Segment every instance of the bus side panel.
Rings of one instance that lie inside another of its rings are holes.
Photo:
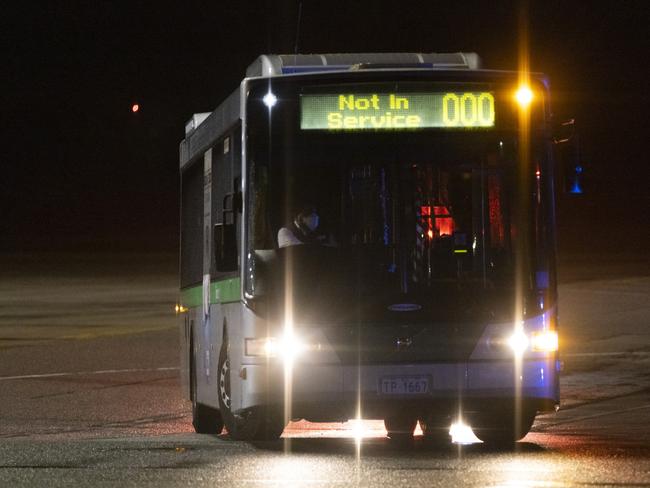
[[[228,339],[228,353],[230,368],[231,400],[234,411],[241,401],[241,391],[242,375],[241,368],[244,351],[244,333],[242,325],[242,305],[240,301],[231,303],[219,304],[215,305],[221,309],[220,321],[216,323],[214,344],[215,350],[215,368],[222,348],[223,328],[226,327]],[[217,380],[214,389],[215,398],[218,403],[219,385]],[[220,373],[216,372],[218,378]]]
[[[240,311],[241,303],[211,303],[210,308],[209,329],[204,337],[199,338],[200,357],[199,364],[201,368],[201,374],[197,377],[198,389],[197,397],[202,404],[219,409],[219,382],[220,378],[219,361],[222,350],[224,325],[227,329],[228,338],[230,345],[230,365],[231,373],[236,370],[237,358],[237,348],[233,347],[233,343],[240,334],[241,325]],[[233,374],[230,385],[236,385],[238,378]]]
[[[210,406],[216,406],[216,395],[211,392],[217,383],[216,378],[217,359],[211,346],[211,339],[214,333],[213,330],[212,318],[210,316],[208,324],[203,322],[203,316],[202,307],[195,307],[190,310],[190,319],[193,324],[192,331],[193,351],[194,369],[196,376],[196,398],[199,403]]]
[[[266,374],[261,377],[247,374],[256,370],[255,365],[266,365],[269,360],[257,357],[244,357],[245,349],[245,338],[266,337],[277,335],[277,331],[273,330],[268,321],[260,317],[249,308],[239,303],[233,305],[233,319],[230,323],[234,323],[234,317],[238,318],[237,327],[229,327],[229,341],[231,345],[231,353],[230,357],[231,365],[232,404],[235,411],[252,405],[249,400],[249,391],[265,393],[269,387],[268,380],[270,379]],[[242,373],[246,369],[246,374]]]
[[[241,322],[241,302],[234,303],[214,303],[210,305],[210,312],[208,329],[204,330],[200,325],[202,321],[202,312],[200,307],[193,308],[187,313],[188,319],[188,340],[184,339],[183,325],[181,329],[181,373],[184,395],[190,399],[190,392],[189,388],[190,378],[189,364],[192,358],[189,339],[191,336],[194,347],[194,366],[196,373],[197,401],[202,404],[219,409],[219,358],[222,353],[224,326],[226,326],[230,347],[229,354],[233,405],[241,399],[241,388],[234,385],[240,385],[241,358],[243,353],[243,338]]]

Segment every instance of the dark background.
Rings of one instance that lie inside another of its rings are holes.
[[[294,52],[299,1],[271,2],[167,2],[163,1],[11,2],[0,15],[0,44],[2,48],[0,222],[0,252],[85,251],[129,251],[176,252],[178,245],[178,144],[184,136],[184,125],[193,113],[213,110],[240,82],[248,65],[260,54]],[[650,1],[530,2],[528,9],[531,67],[551,77],[555,112],[561,117],[574,116],[578,122],[588,195],[578,198],[561,197],[559,204],[560,250],[564,254],[593,253],[643,255],[647,252],[650,224],[648,153],[650,100],[648,84]],[[406,51],[411,52],[477,51],[488,68],[517,69],[521,2],[384,2],[304,0],[298,48],[301,53]],[[133,102],[141,105],[140,113],[131,113]]]

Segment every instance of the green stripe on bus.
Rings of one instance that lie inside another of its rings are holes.
[[[188,288],[181,290],[181,304],[183,307],[190,308],[202,305],[202,286],[195,286],[197,287]]]
[[[228,303],[240,301],[241,279],[238,277],[219,281],[212,282],[210,286],[210,303]],[[188,308],[201,306],[203,301],[202,294],[202,285],[181,290],[181,301],[183,306]]]
[[[237,302],[241,300],[241,279],[238,277],[211,283],[210,298],[212,303],[224,303]]]

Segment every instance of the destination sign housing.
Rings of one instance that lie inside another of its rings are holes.
[[[416,93],[350,93],[304,94],[300,96],[301,119],[300,126],[302,130],[411,130],[423,128],[486,128],[493,127],[495,122],[495,100],[492,92],[420,92]]]

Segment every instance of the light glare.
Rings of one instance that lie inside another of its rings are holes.
[[[369,431],[365,426],[363,421],[360,417],[349,421],[352,431],[352,433],[356,441],[361,441],[364,437],[368,437]]]
[[[265,104],[269,109],[276,105],[278,99],[277,98],[272,92],[268,92],[263,98],[263,101]]]
[[[287,333],[281,342],[280,347],[280,353],[286,362],[293,363],[293,360],[300,355],[306,350],[306,344],[290,332],[291,333]]]
[[[521,86],[517,91],[515,97],[517,101],[522,108],[526,108],[532,102],[533,98],[533,93],[531,89],[527,86]]]
[[[529,340],[527,336],[522,329],[517,329],[510,337],[508,340],[509,345],[516,355],[521,356],[529,346]]]

